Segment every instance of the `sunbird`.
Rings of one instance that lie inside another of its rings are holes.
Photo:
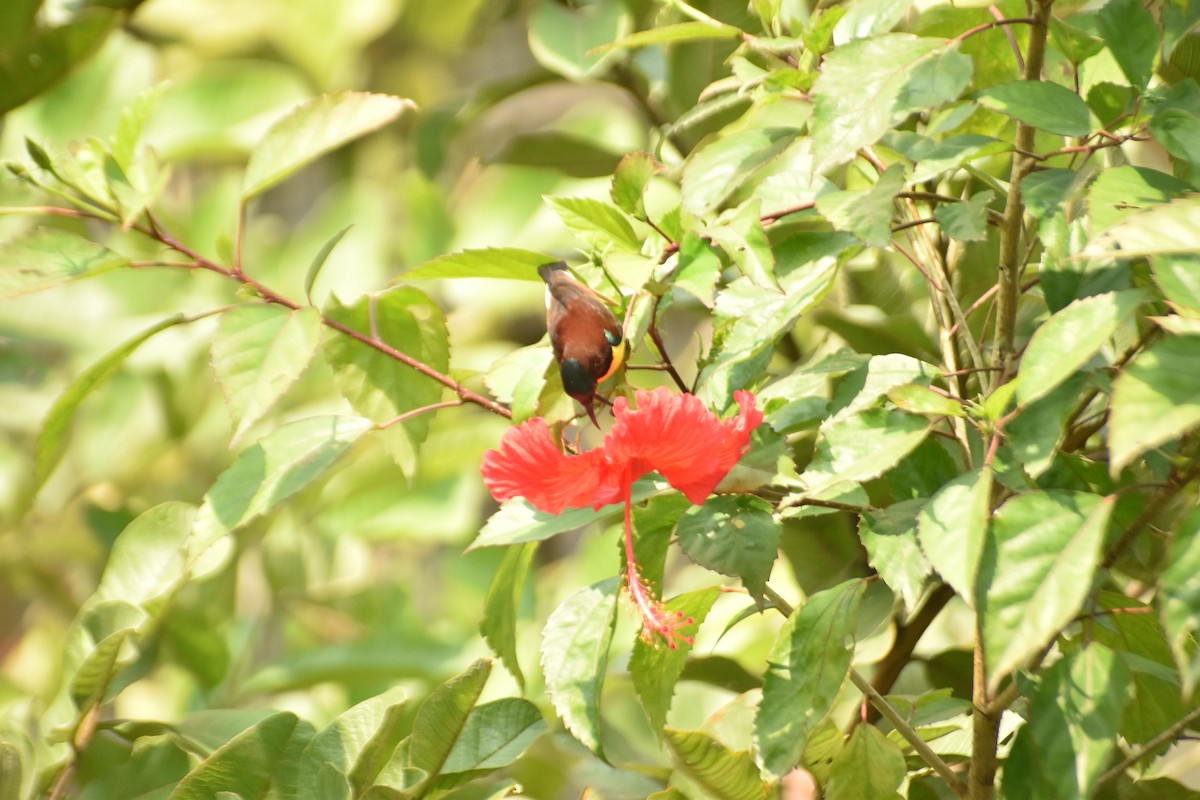
[[[616,372],[624,362],[628,352],[628,343],[624,337],[620,323],[598,294],[575,278],[563,261],[542,265],[537,271],[547,285],[547,327],[555,358],[558,363],[565,391],[582,406],[593,423],[599,428],[594,412],[597,386]]]

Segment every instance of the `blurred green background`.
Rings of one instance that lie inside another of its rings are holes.
[[[649,2],[574,3],[464,0],[150,0],[144,3],[44,4],[38,27],[70,26],[78,64],[0,120],[0,159],[25,159],[27,137],[88,167],[88,137],[112,137],[125,108],[154,86],[163,94],[145,137],[172,174],[156,211],[175,236],[216,260],[229,259],[242,172],[249,150],[274,120],[302,99],[347,88],[411,97],[419,112],[323,159],[253,202],[243,247],[247,272],[287,296],[302,299],[304,275],[316,251],[340,229],[352,225],[322,271],[312,298],[320,306],[333,290],[344,300],[384,287],[413,264],[467,247],[517,246],[572,259],[580,246],[542,199],[543,194],[603,196],[620,155],[659,144],[648,132],[692,106],[734,44],[704,42],[638,52],[637,69],[587,51],[660,14]],[[361,441],[335,474],[236,536],[236,556],[212,576],[188,583],[158,644],[166,657],[117,698],[118,717],[174,720],[200,708],[244,707],[290,708],[320,726],[353,703],[407,681],[418,695],[489,651],[477,633],[486,592],[502,551],[462,552],[495,507],[477,474],[480,456],[506,429],[505,420],[471,406],[437,414],[414,475],[407,478],[377,443]],[[319,358],[267,418],[231,447],[232,425],[208,359],[215,318],[171,329],[147,342],[83,404],[72,426],[65,459],[35,495],[33,454],[44,417],[68,384],[119,343],[172,314],[204,312],[238,300],[229,282],[194,270],[124,270],[0,302],[0,734],[44,748],[25,738],[62,681],[61,650],[69,623],[97,585],[114,539],[136,515],[166,500],[198,502],[239,449],[288,420],[348,410]],[[469,280],[422,284],[448,314],[455,376],[474,386],[499,357],[544,336],[541,285]],[[656,784],[635,772],[620,772],[595,759],[561,731],[540,741],[515,774],[533,797],[578,796],[584,785],[606,786],[605,797],[642,797]],[[573,589],[616,573],[616,528],[599,535],[561,537],[540,550],[535,590],[526,591],[526,616],[542,619]],[[616,678],[606,693],[606,717],[622,726],[610,739],[615,760],[659,751],[627,680]],[[766,618],[742,625],[722,642],[719,651],[761,661],[779,620]],[[683,714],[696,726],[730,694],[695,683],[680,686]],[[168,256],[101,226],[77,229],[146,261]],[[7,177],[0,179],[0,206],[24,206],[47,202]],[[39,4],[16,0],[0,12],[0,28],[14,30]],[[36,223],[20,215],[0,217],[0,239],[15,237]],[[734,20],[747,16],[745,3],[697,3]],[[497,668],[488,695],[517,694],[516,684]],[[686,132],[692,142],[727,119],[719,114]],[[90,797],[113,791],[95,763],[92,778]],[[530,624],[518,652],[537,652],[537,625]],[[11,41],[3,68],[21,70],[19,43]],[[672,590],[690,589],[685,565],[675,564]],[[528,662],[529,697],[540,697],[538,668]],[[672,345],[689,346],[691,325],[673,332]],[[632,640],[636,623],[622,617],[620,638]],[[730,687],[749,675],[730,661]]]

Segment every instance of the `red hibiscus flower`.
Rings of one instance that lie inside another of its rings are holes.
[[[639,573],[633,550],[630,494],[633,481],[656,470],[693,503],[702,504],[749,447],[750,434],[763,420],[752,393],[741,391],[734,394],[740,410],[734,417],[722,420],[707,410],[697,396],[660,389],[636,392],[637,409],[630,409],[626,398],[618,398],[614,406],[615,423],[600,447],[572,457],[559,451],[544,420],[535,418],[506,431],[499,449],[486,452],[482,465],[483,480],[496,500],[503,501],[519,496],[543,512],[558,514],[568,508],[590,506],[597,509],[620,500],[625,504],[626,585],[643,621],[642,637],[652,642],[659,635],[673,648],[682,636],[677,630],[692,621],[666,611]]]

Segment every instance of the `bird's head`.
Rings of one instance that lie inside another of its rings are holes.
[[[560,369],[565,392],[582,405],[589,417],[596,426],[600,427],[594,413],[594,404],[597,381],[582,362],[574,358],[566,358],[562,363]]]

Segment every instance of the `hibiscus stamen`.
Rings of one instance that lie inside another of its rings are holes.
[[[682,635],[680,629],[693,624],[695,619],[690,616],[685,617],[683,613],[670,611],[661,601],[654,597],[648,583],[640,573],[633,547],[633,533],[631,513],[631,477],[626,473],[624,488],[624,518],[625,526],[626,586],[643,623],[640,635],[643,641],[652,646],[657,645],[660,636],[670,649],[677,649],[677,642],[682,641],[689,645],[694,644],[694,637]]]

